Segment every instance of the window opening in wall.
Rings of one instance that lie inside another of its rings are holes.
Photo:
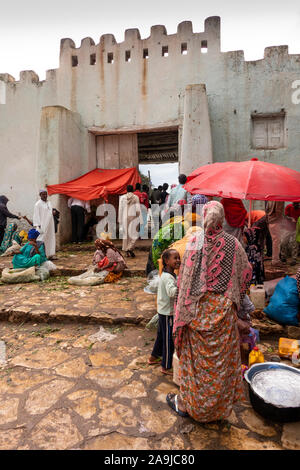
[[[112,52],[111,52],[107,54],[107,62],[112,64],[114,63],[113,54]]]
[[[72,56],[72,67],[74,67],[78,66],[78,56]]]
[[[96,54],[94,53],[95,54],[91,54],[90,57],[90,65],[95,65],[96,63]]]
[[[131,52],[130,50],[126,50],[125,53],[125,61],[127,62],[131,62]]]
[[[186,55],[187,53],[187,43],[182,43],[181,46],[181,53],[182,55]]]
[[[257,149],[273,149],[284,148],[286,140],[285,125],[285,111],[279,113],[275,113],[257,114],[255,113],[251,115],[252,127],[252,148]]]
[[[148,48],[144,49],[143,50],[143,57],[144,59],[148,59],[149,57]]]
[[[164,57],[168,57],[168,46],[162,46],[162,56]]]
[[[208,49],[208,47],[207,40],[202,40],[201,43],[201,53],[207,53]]]

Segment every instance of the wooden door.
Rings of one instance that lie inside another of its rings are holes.
[[[138,165],[138,151],[137,134],[115,134],[113,135],[109,135],[97,136],[97,143],[96,147],[97,157],[97,167],[105,169],[115,169],[132,167]]]

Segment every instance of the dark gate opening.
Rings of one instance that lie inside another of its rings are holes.
[[[152,132],[142,133],[138,134],[138,150],[139,162],[140,164],[171,163],[178,162],[178,131],[158,132]]]

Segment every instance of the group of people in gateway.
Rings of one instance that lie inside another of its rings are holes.
[[[150,193],[148,185],[127,186],[127,192],[119,198],[119,222],[123,236],[122,252],[105,236],[95,239],[95,252],[92,262],[94,273],[106,272],[105,282],[117,282],[126,268],[125,257],[135,257],[134,249],[138,239],[148,236],[149,213],[151,206],[158,208],[158,226],[150,248],[146,271],[158,270],[160,274],[157,295],[158,328],[156,340],[148,360],[148,365],[160,364],[162,374],[172,375],[173,355],[175,351],[179,361],[180,391],[176,394],[169,393],[166,398],[168,405],[182,417],[189,416],[200,422],[215,421],[229,417],[235,402],[243,397],[243,387],[241,342],[249,341],[250,349],[255,346],[256,332],[252,327],[249,313],[255,308],[246,294],[251,284],[261,284],[264,280],[264,261],[269,258],[271,266],[275,269],[284,267],[289,257],[291,265],[296,265],[300,239],[300,204],[268,201],[264,210],[247,211],[240,199],[217,199],[201,194],[190,195],[184,187],[187,180],[186,175],[180,175],[178,184],[168,193],[169,184],[165,183]],[[0,195],[0,251],[6,250],[15,242],[21,244],[26,242],[15,255],[12,262],[14,268],[36,266],[55,256],[55,219],[58,215],[49,203],[47,191],[43,188],[40,192],[40,198],[34,207],[32,222],[26,217],[32,227],[26,234],[24,230],[18,232],[16,223],[12,222],[6,227],[8,218],[20,220],[21,216],[13,214],[7,208],[8,198]],[[85,213],[91,210],[89,203],[71,197],[68,202],[72,217],[72,242],[82,243]],[[134,235],[127,229],[135,221],[138,229]]]

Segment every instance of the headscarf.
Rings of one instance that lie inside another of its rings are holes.
[[[121,254],[120,252],[114,245],[111,241],[102,239],[96,239],[95,241],[95,245],[97,250],[100,250],[106,255],[107,250],[110,249]]]
[[[28,240],[36,240],[40,234],[40,232],[38,232],[38,231],[34,229],[30,229],[28,233]]]
[[[177,301],[176,299],[174,330],[176,348],[180,347],[182,336],[182,328],[197,318],[199,302],[206,292],[213,292],[222,294],[233,302],[238,309],[245,293],[250,284],[252,275],[252,268],[248,261],[245,251],[237,239],[231,235],[224,232],[222,228],[224,220],[224,210],[222,204],[216,201],[210,201],[204,207],[204,232],[197,232],[186,248],[181,266],[178,281],[179,291]]]
[[[163,251],[168,248],[171,244],[178,240],[183,238],[185,230],[184,221],[183,217],[175,217],[171,223],[168,223],[161,227],[156,234],[153,239],[152,246],[152,260],[154,265],[157,270],[159,266],[158,260],[161,256]]]
[[[240,228],[244,226],[247,216],[247,212],[241,200],[233,198],[224,198],[220,201],[224,208],[226,220],[230,226],[236,228]]]
[[[192,206],[195,207],[198,205],[203,205],[207,203],[208,201],[208,200],[206,196],[201,194],[197,194],[192,197]]]
[[[19,233],[19,237],[24,241],[27,241],[28,239],[28,234],[25,230],[21,230]]]

